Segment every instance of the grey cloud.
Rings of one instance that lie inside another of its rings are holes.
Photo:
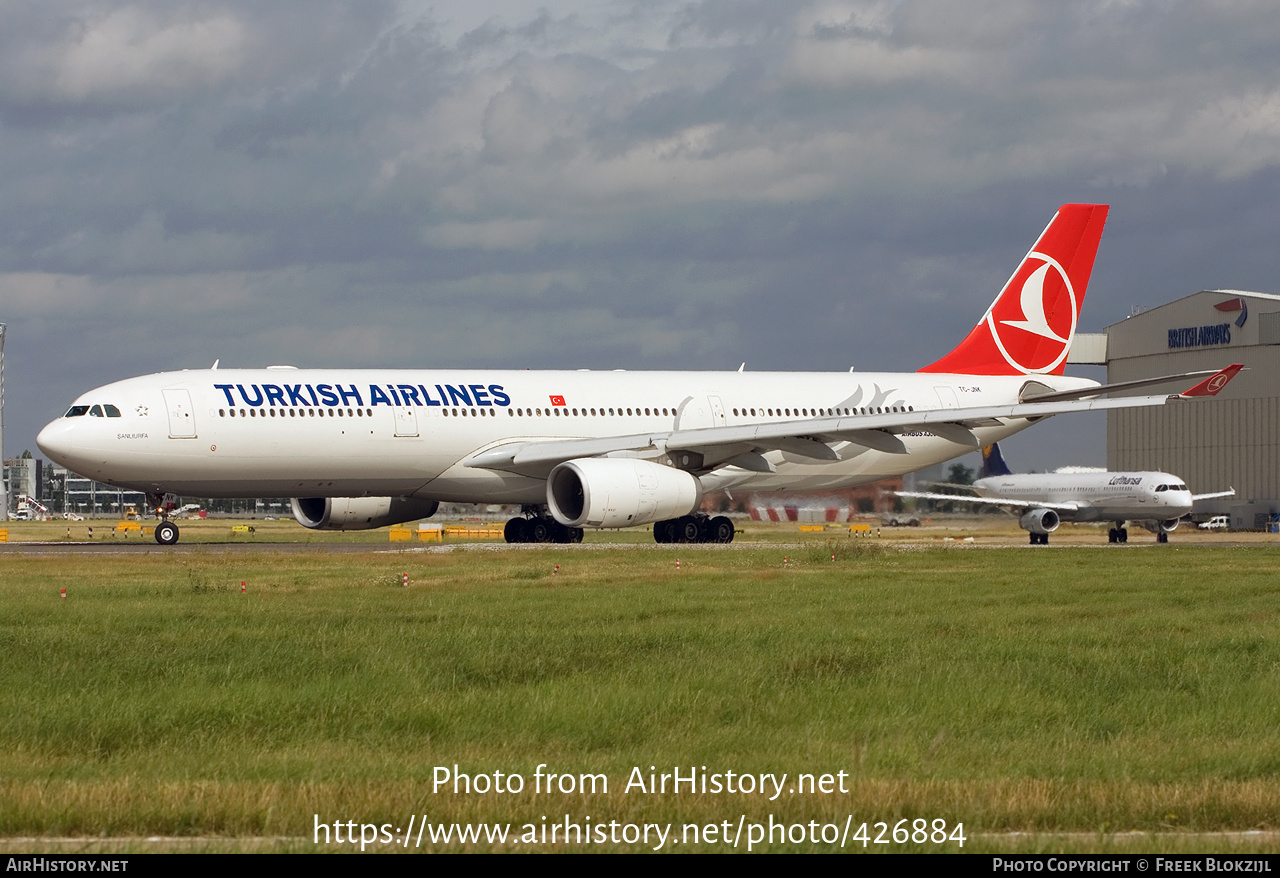
[[[491,2],[458,23],[405,3],[219,2],[179,7],[157,2],[0,5],[0,319],[9,322],[9,427],[30,438],[52,409],[92,383],[150,370],[224,363],[671,368],[917,369],[968,331],[1058,203],[1096,200],[1114,204],[1082,324],[1089,330],[1205,285],[1275,289],[1270,231],[1280,199],[1280,99],[1269,42],[1280,17],[1273,3],[1035,2],[951,0],[551,4],[544,9]],[[1022,466],[1055,464],[1023,454]]]

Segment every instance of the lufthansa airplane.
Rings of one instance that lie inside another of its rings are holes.
[[[507,541],[580,541],[584,528],[618,528],[652,523],[657,541],[731,541],[735,527],[726,517],[698,513],[704,491],[823,490],[861,484],[945,461],[1020,431],[1046,416],[1078,411],[1153,405],[1217,392],[1225,372],[1177,395],[1099,399],[1100,394],[1120,387],[1062,375],[1108,210],[1105,205],[1064,205],[978,323],[954,351],[915,373],[809,373],[375,370],[268,368],[168,372],[119,381],[88,391],[41,432],[36,442],[48,457],[84,477],[143,492],[161,517],[154,536],[163,545],[178,541],[178,529],[165,512],[181,496],[253,498],[291,496],[295,519],[310,529],[368,529],[429,517],[442,501],[523,505],[523,514],[507,523]]]
[[[1165,543],[1182,516],[1189,514],[1196,500],[1235,496],[1235,489],[1207,494],[1193,494],[1178,476],[1161,472],[1113,472],[1100,469],[1068,467],[1051,473],[1031,474],[1011,474],[996,444],[983,448],[983,476],[971,485],[977,496],[922,492],[895,492],[902,497],[997,506],[1021,512],[1019,525],[1030,533],[1030,543],[1046,545],[1061,521],[1079,522],[1114,521],[1116,525],[1108,532],[1109,543],[1128,542],[1127,521],[1136,521],[1156,535],[1158,543]]]

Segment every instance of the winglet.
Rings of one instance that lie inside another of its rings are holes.
[[[1245,367],[1241,364],[1232,364],[1180,394],[1181,397],[1198,397],[1215,396]]]

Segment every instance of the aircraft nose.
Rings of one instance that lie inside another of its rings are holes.
[[[68,466],[74,455],[75,446],[73,424],[68,423],[67,419],[60,418],[48,424],[41,430],[36,439],[37,445],[46,457],[64,466]]]

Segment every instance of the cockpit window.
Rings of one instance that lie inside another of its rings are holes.
[[[1164,484],[1157,485],[1156,492],[1165,492],[1169,490],[1169,486]]]
[[[1174,490],[1183,491],[1188,491],[1189,493],[1189,488],[1184,484],[1179,484],[1174,486]]]
[[[104,414],[100,405],[93,405],[89,410],[89,416],[94,417],[104,417]]]
[[[117,418],[122,416],[120,411],[116,406],[109,404],[104,404],[103,407],[107,417]]]
[[[83,416],[87,414],[89,410],[89,406],[83,405],[76,405],[69,408],[64,417],[70,418]]]

